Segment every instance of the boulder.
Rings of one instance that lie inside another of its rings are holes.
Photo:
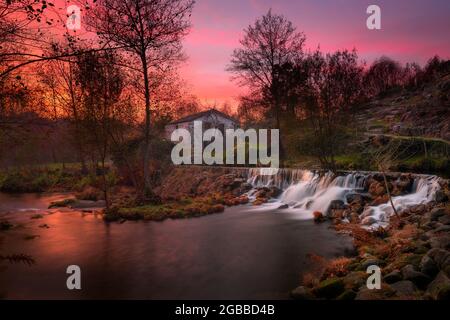
[[[434,231],[434,233],[446,233],[450,232],[450,225],[444,225],[440,224],[442,225],[437,225],[437,226]]]
[[[409,280],[413,282],[416,286],[422,289],[426,287],[426,286],[431,280],[431,278],[425,274],[421,272],[415,270],[413,265],[409,264],[402,268],[402,270],[401,270],[404,280]]]
[[[411,213],[415,213],[418,214],[422,213],[426,210],[426,206],[424,204],[421,204],[413,206],[410,208]]]
[[[446,213],[446,215],[439,217],[438,221],[443,224],[446,225],[450,225],[450,215],[447,215]]]
[[[424,255],[420,263],[420,271],[425,274],[431,277],[432,277],[438,273],[439,269],[437,265],[433,259],[428,255]]]
[[[314,222],[319,223],[325,221],[325,218],[321,212],[317,211],[316,210],[313,214],[313,216]]]
[[[278,209],[288,209],[289,208],[288,204],[283,204],[279,206]]]
[[[432,221],[436,221],[440,218],[439,217],[446,215],[446,212],[444,208],[435,208],[431,210],[430,214],[430,218]]]
[[[389,298],[395,294],[395,291],[387,285],[382,284],[381,289],[377,290],[378,289],[368,289],[364,284],[357,293],[355,300],[381,300]]]
[[[341,294],[343,292],[345,288],[343,280],[339,278],[331,278],[321,282],[315,289],[314,287],[313,293],[318,297],[329,299],[331,299],[335,298]]]
[[[440,235],[442,236],[436,235],[438,236],[434,236],[429,239],[430,246],[433,248],[450,249],[450,236],[448,235]]]
[[[435,197],[435,201],[438,203],[440,203],[448,201],[448,197],[443,190],[438,190],[437,192],[436,190]]]
[[[391,288],[395,291],[397,295],[402,296],[412,296],[416,293],[417,289],[415,285],[412,281],[404,280],[402,281],[396,282],[392,284],[391,283]]]
[[[274,198],[278,197],[282,192],[283,191],[279,188],[275,186],[271,186],[269,192],[268,191],[268,196]]]
[[[400,281],[404,278],[399,270],[395,270],[390,273],[384,276],[384,281],[389,284]]]
[[[352,203],[357,203],[362,204],[364,203],[364,199],[362,195],[360,194],[355,193],[351,193],[346,195],[346,199],[347,203],[351,204]]]
[[[342,210],[346,209],[346,207],[345,203],[341,200],[333,200],[331,201],[326,214],[327,214],[328,218],[329,217],[333,216],[333,211],[336,210]]]
[[[384,185],[381,182],[375,181],[371,183],[368,190],[370,194],[374,197],[378,197],[384,195],[386,192]]]
[[[368,216],[363,219],[362,218],[361,224],[364,225],[371,225],[377,222],[376,218],[375,218],[371,216]]]
[[[428,256],[436,263],[437,267],[441,270],[446,266],[446,264],[450,263],[450,252],[444,249],[437,248],[433,248],[428,251],[427,256]]]
[[[428,296],[433,299],[438,300],[449,300],[450,298],[450,280],[447,276],[442,270],[436,277],[428,286],[426,292],[427,296]]]
[[[346,289],[356,289],[364,285],[368,276],[368,274],[364,271],[352,271],[343,278],[344,285]]]

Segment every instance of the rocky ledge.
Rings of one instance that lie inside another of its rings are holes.
[[[352,257],[342,257],[329,261],[316,256],[313,270],[303,275],[303,280],[301,285],[291,292],[292,299],[301,299],[375,300],[382,299],[417,299],[446,300],[450,298],[450,202],[443,202],[417,206],[400,213],[398,217],[392,217],[388,227],[370,231],[355,223],[339,223],[333,226],[339,232],[349,234],[353,237],[356,250],[356,255]],[[366,269],[371,265],[375,265],[381,268],[382,276],[381,289],[367,289],[366,280],[370,275]]]

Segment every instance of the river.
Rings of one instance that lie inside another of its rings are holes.
[[[37,263],[33,265],[1,263],[0,276],[0,294],[3,298],[26,299],[235,299],[284,299],[299,282],[301,272],[309,267],[308,253],[314,253],[330,258],[351,250],[351,239],[338,235],[326,224],[316,225],[310,220],[298,220],[292,213],[274,210],[259,211],[249,206],[228,207],[224,213],[184,220],[167,220],[163,222],[148,222],[104,223],[100,215],[67,210],[45,210],[50,202],[68,196],[59,194],[45,195],[25,195],[15,196],[0,194],[0,205],[1,219],[6,219],[20,226],[0,233],[0,253],[4,255],[18,253],[31,255]],[[82,289],[69,291],[66,287],[66,267],[73,264],[81,267]],[[41,219],[30,219],[38,213],[44,214]]]

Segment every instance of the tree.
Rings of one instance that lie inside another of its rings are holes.
[[[109,206],[110,202],[108,195],[109,183],[107,173],[106,159],[110,152],[115,132],[120,130],[121,115],[127,111],[118,106],[118,102],[123,88],[123,80],[120,69],[116,66],[115,62],[117,58],[114,54],[114,52],[106,52],[99,53],[89,52],[79,56],[77,60],[76,79],[82,89],[83,94],[81,105],[81,110],[82,124],[85,130],[88,141],[92,146],[97,155],[101,165],[102,187],[107,209]]]
[[[277,84],[279,76],[278,68],[289,63],[296,64],[303,58],[303,49],[306,38],[302,32],[298,32],[291,22],[281,15],[273,14],[270,9],[266,15],[256,20],[255,24],[249,26],[244,31],[244,36],[240,43],[242,47],[234,50],[228,70],[234,74],[240,85],[246,86],[252,91],[270,100],[270,108],[276,121],[277,128],[280,128],[280,115],[281,93]]]
[[[365,82],[367,91],[369,95],[374,96],[387,91],[387,90],[403,84],[403,70],[401,66],[398,62],[391,59],[387,57],[381,57],[373,62],[366,74]]]
[[[140,63],[140,70],[143,82],[145,103],[144,152],[144,192],[149,194],[151,186],[149,168],[150,144],[151,108],[151,81],[149,75],[150,68],[166,63],[172,63],[182,58],[181,51],[181,40],[186,34],[190,26],[189,18],[194,4],[194,0],[99,0],[93,9],[89,10],[88,23],[97,33],[100,38],[121,47],[127,52],[131,54],[132,58],[137,58]]]
[[[316,153],[323,167],[330,169],[335,170],[335,157],[342,134],[342,130],[348,120],[349,115],[352,110],[354,105],[360,101],[363,94],[362,78],[363,70],[358,61],[356,51],[338,51],[332,54],[324,55],[318,50],[305,60],[307,76],[306,86],[303,80],[299,83],[302,87],[301,100],[305,107],[307,116],[310,120],[313,130],[313,137]]]

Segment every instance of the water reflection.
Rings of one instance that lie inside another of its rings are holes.
[[[19,212],[20,206],[8,215],[22,217],[23,225],[15,230],[4,232],[0,249],[1,253],[24,253],[32,255],[38,263],[34,266],[12,265],[0,273],[0,294],[7,298],[95,298],[178,299],[246,299],[287,298],[289,290],[298,283],[301,270],[305,268],[307,254],[312,252],[328,257],[338,255],[350,247],[350,239],[337,235],[325,225],[314,225],[312,221],[293,220],[289,213],[249,211],[246,206],[227,209],[225,213],[187,220],[169,220],[162,222],[127,222],[123,224],[105,224],[99,215],[68,211],[62,212],[55,210],[46,213],[42,219],[30,219],[31,212]],[[65,270],[70,263],[80,265],[82,272],[82,291],[70,291],[65,288],[66,277]],[[33,240],[25,240],[26,235],[35,234],[40,236]],[[43,224],[47,224],[49,228],[39,228]],[[41,201],[49,202],[44,196]]]

